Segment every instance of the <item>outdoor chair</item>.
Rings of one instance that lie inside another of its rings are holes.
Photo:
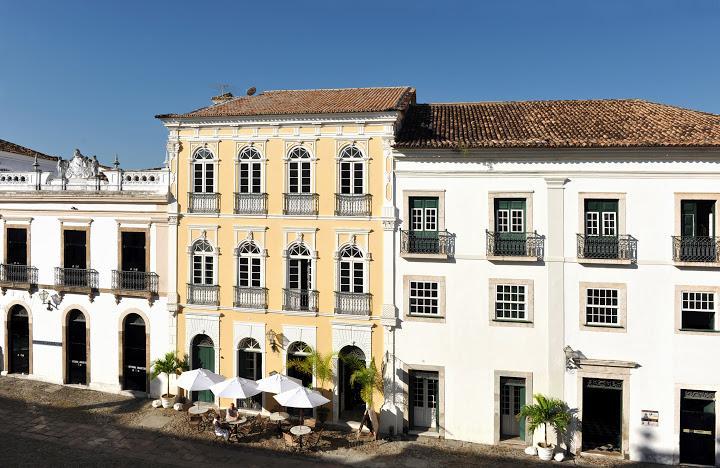
[[[306,449],[310,451],[314,451],[318,450],[322,437],[323,428],[321,428],[317,431],[314,431],[305,438],[305,442],[304,444]]]
[[[292,434],[284,432],[283,433],[283,438],[286,446],[289,448],[294,451],[298,449],[299,448],[299,444],[298,443],[295,439]]]
[[[308,418],[304,419],[304,425],[312,429],[314,429],[315,428],[317,423],[315,418]]]
[[[206,427],[206,423],[204,418],[203,415],[195,415],[189,417],[189,423],[190,427],[195,427],[198,432],[202,432],[204,431]]]

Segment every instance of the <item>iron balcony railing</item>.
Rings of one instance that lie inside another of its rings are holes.
[[[159,285],[159,275],[153,272],[127,271],[112,270],[112,289],[118,291],[128,291],[145,292],[153,294],[157,294]]]
[[[249,193],[235,192],[234,214],[247,214],[254,215],[252,214],[260,215],[267,214],[267,203],[268,193]]]
[[[577,234],[577,257],[584,259],[611,259],[636,261],[637,257],[637,239],[630,235],[610,236],[591,236],[583,234]]]
[[[720,237],[698,236],[673,236],[673,260],[681,262],[710,262],[714,263],[718,262],[718,252],[720,249]]]
[[[196,193],[190,192],[188,195],[188,212],[195,213],[218,213],[220,210],[220,193]]]
[[[283,301],[283,310],[298,311],[305,311],[318,312],[318,299],[319,295],[318,291],[301,289],[283,289],[284,300]]]
[[[518,257],[543,258],[544,254],[544,243],[545,237],[535,232],[500,232],[486,231],[486,251],[488,257]]]
[[[187,301],[189,304],[208,305],[212,305],[219,306],[219,285],[187,284]]]
[[[268,292],[267,288],[257,287],[250,287],[234,286],[234,307],[242,308],[265,309],[267,308],[267,302]]]
[[[335,314],[341,314],[363,316],[369,316],[371,311],[371,294],[365,293],[335,292]]]
[[[55,267],[55,286],[94,289],[99,288],[99,273],[93,269],[82,269]]]
[[[427,254],[453,256],[455,247],[455,235],[446,231],[438,231],[432,232],[428,231],[418,232],[401,230],[401,254]]]
[[[287,215],[317,215],[319,208],[319,195],[314,193],[284,193],[284,204],[283,213]]]
[[[335,216],[371,216],[371,208],[372,196],[369,194],[362,194],[358,195],[354,194],[335,194]]]
[[[0,264],[0,283],[7,284],[37,285],[38,280],[38,269],[35,267],[25,265],[5,264]]]

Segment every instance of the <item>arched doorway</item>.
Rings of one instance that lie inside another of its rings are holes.
[[[304,361],[311,352],[311,348],[306,343],[298,341],[299,342],[294,342],[288,347],[287,358],[288,363],[291,361]],[[287,366],[287,375],[298,379],[302,381],[303,386],[308,387],[312,384],[313,377],[312,374],[305,372],[301,369],[288,365]]]
[[[14,305],[10,310],[8,318],[8,348],[10,352],[8,361],[10,373],[29,374],[30,366],[30,347],[29,316],[27,311],[22,305]]]
[[[67,372],[66,379],[67,383],[87,385],[87,325],[85,316],[80,310],[74,309],[67,314],[66,333],[66,366]]]
[[[351,420],[359,421],[363,416],[365,409],[365,404],[361,397],[360,387],[356,382],[354,385],[350,382],[352,374],[358,367],[365,367],[366,363],[366,357],[362,350],[355,346],[346,346],[339,351],[338,358],[338,388],[339,418],[346,421]]]
[[[238,344],[237,355],[237,373],[238,377],[254,380],[262,379],[262,352],[259,344],[254,338],[245,338]],[[262,409],[262,392],[252,397],[237,401],[238,408],[244,408],[258,411]]]
[[[147,352],[146,325],[144,319],[138,314],[131,313],[126,316],[123,322],[123,389],[127,390],[142,391],[147,391]]]
[[[212,340],[209,336],[201,334],[194,337],[192,341],[191,364],[192,369],[204,368],[215,373],[215,355],[214,344]],[[192,401],[214,402],[214,395],[209,389],[204,391],[192,392]]]

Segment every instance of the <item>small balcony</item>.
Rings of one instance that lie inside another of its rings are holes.
[[[283,310],[294,311],[299,311],[318,312],[318,301],[319,295],[318,291],[301,289],[283,289]]]
[[[220,193],[196,193],[190,192],[188,195],[188,213],[219,213],[220,209]]]
[[[545,237],[535,232],[500,232],[486,231],[486,249],[488,260],[525,261],[537,261],[542,259],[544,255],[544,243]]]
[[[66,292],[74,292],[87,293],[92,301],[99,286],[99,272],[93,269],[83,269],[55,267],[55,288],[62,294]]]
[[[314,193],[284,193],[284,199],[283,214],[288,215],[317,215],[319,208],[319,195]]]
[[[112,288],[117,300],[122,296],[147,297],[149,300],[158,295],[159,283],[159,275],[153,272],[129,271],[112,270]]]
[[[401,256],[405,258],[431,258],[446,259],[454,256],[455,242],[455,235],[446,231],[430,231],[418,232],[400,230],[400,249]]]
[[[720,238],[707,236],[673,236],[673,259],[676,263],[701,265],[702,264],[718,264],[718,251],[720,247]]]
[[[23,265],[5,264],[0,264],[0,287],[4,293],[7,289],[25,289],[29,290],[36,286],[38,281],[38,269],[35,267]]]
[[[219,285],[187,284],[187,304],[219,306]]]
[[[267,302],[268,292],[267,288],[255,287],[246,287],[234,286],[234,300],[233,304],[235,308],[267,309]]]
[[[371,299],[372,295],[368,293],[335,292],[335,314],[338,314],[369,317],[371,312]]]
[[[370,216],[372,207],[372,196],[369,194],[362,194],[358,195],[350,194],[335,194],[335,216]]]
[[[267,203],[268,193],[244,193],[236,192],[234,195],[235,198],[234,203],[234,214],[259,215],[263,215],[267,214]]]
[[[637,239],[630,235],[612,236],[591,236],[583,234],[577,234],[577,258],[580,263],[635,263],[637,260]]]

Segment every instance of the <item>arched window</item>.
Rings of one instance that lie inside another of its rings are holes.
[[[239,342],[237,350],[237,376],[245,379],[256,380],[262,378],[262,351],[258,342],[252,338],[245,338]],[[243,408],[256,410],[260,410],[262,406],[262,394],[258,394],[250,398],[239,400],[236,403],[239,408]]]
[[[295,365],[289,364],[292,361],[300,362],[305,361],[312,351],[312,348],[305,343],[300,341],[292,342],[288,347],[287,356],[288,365],[287,366],[287,375],[298,379],[302,381],[302,385],[306,387],[312,385],[312,374],[306,372]]]
[[[254,147],[248,146],[242,149],[238,157],[239,161],[238,168],[238,193],[262,193],[262,158],[260,152]]]
[[[364,257],[359,248],[353,245],[349,245],[342,248],[339,253],[339,291],[347,293],[365,293],[365,266]]]
[[[214,250],[210,244],[210,243],[205,240],[198,240],[193,244],[192,251],[193,266],[192,277],[193,284],[202,285],[214,285]]]
[[[311,178],[312,174],[311,169],[311,157],[308,151],[302,147],[295,147],[288,153],[288,189],[289,193],[311,193]]]
[[[244,288],[258,288],[262,286],[261,255],[261,249],[252,241],[245,241],[237,248],[238,260],[238,286]]]
[[[289,289],[310,290],[312,282],[312,265],[311,261],[312,257],[310,252],[304,244],[300,243],[294,243],[288,250],[288,285]]]
[[[194,193],[215,193],[215,166],[214,157],[211,151],[206,148],[202,147],[196,150],[193,156],[193,189]]]
[[[340,184],[340,193],[348,195],[360,195],[364,193],[364,181],[365,165],[362,152],[356,146],[353,145],[344,147],[341,151],[339,156]]]

